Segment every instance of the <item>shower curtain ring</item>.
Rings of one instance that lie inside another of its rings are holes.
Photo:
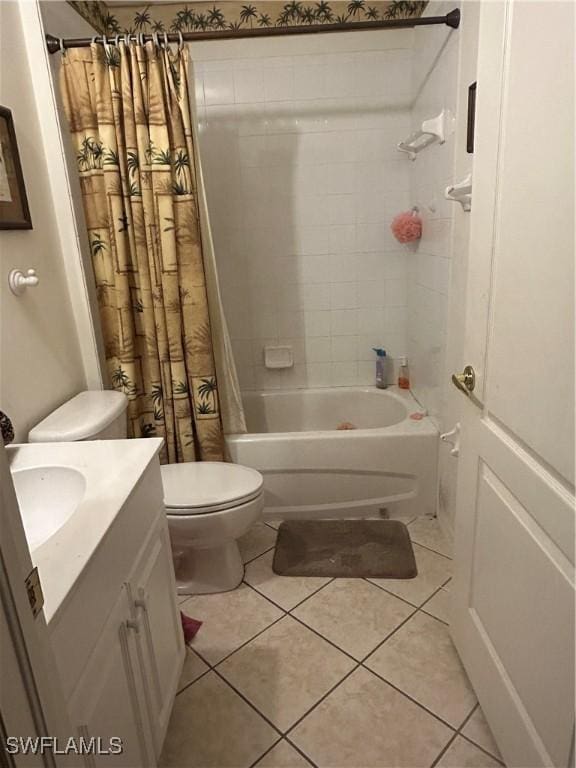
[[[130,43],[130,33],[126,33],[123,37],[123,40],[126,46],[129,47]]]
[[[104,34],[102,34],[102,41],[105,51],[108,52],[110,51],[110,46],[108,42],[107,36]]]
[[[118,34],[114,37],[114,43],[118,48],[120,40],[122,36]]]
[[[157,32],[153,32],[152,34],[152,38],[154,45],[158,48],[160,48],[159,36]]]
[[[168,49],[169,45],[169,41],[167,32],[164,31],[163,35],[164,39],[164,46],[166,50]]]
[[[63,38],[59,38],[59,51],[63,54],[65,54],[65,50]]]
[[[181,30],[178,30],[178,35],[179,39],[178,44],[178,53],[181,53],[184,47],[184,39]]]

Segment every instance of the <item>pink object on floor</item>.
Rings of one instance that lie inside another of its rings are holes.
[[[187,616],[180,611],[183,632],[185,641],[187,643],[191,641],[195,636],[202,625],[203,622]]]
[[[425,415],[424,413],[416,412],[411,414],[410,414],[409,418],[413,420],[421,420],[423,419]]]
[[[391,226],[392,231],[397,240],[401,243],[408,243],[420,239],[422,234],[422,221],[420,216],[414,211],[409,211],[398,214],[393,220]]]

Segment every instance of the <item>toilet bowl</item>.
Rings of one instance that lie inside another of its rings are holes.
[[[202,594],[232,590],[239,585],[243,577],[244,569],[237,541],[262,514],[264,504],[262,475],[254,469],[233,464],[216,462],[197,462],[161,466],[165,503],[174,558],[178,594]]]
[[[261,515],[263,510],[263,478],[256,470],[234,464],[214,462],[194,462],[161,466],[161,471],[168,522],[174,557],[178,594],[199,594],[232,590],[242,581],[243,565],[237,541]],[[127,398],[121,393],[114,391],[92,391],[80,393],[52,413],[30,431],[29,442],[62,442],[84,440],[125,438]]]

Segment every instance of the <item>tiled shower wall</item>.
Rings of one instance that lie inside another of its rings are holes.
[[[451,133],[443,144],[435,144],[424,150],[411,165],[411,203],[418,206],[423,220],[423,234],[410,262],[408,274],[408,354],[410,365],[412,390],[420,402],[439,423],[446,386],[445,362],[452,250],[451,237],[455,204],[444,199],[444,188],[454,182],[454,150],[455,136]],[[414,33],[413,84],[415,98],[412,110],[412,130],[419,128],[423,120],[434,117],[444,108],[456,115],[459,32],[439,27],[418,27]],[[456,6],[454,2],[437,2],[431,0],[423,15],[443,15]]]
[[[393,357],[407,354],[406,319],[408,267],[415,256],[394,240],[388,227],[393,215],[409,206],[409,161],[396,150],[396,145],[410,130],[412,30],[388,32],[349,33],[294,39],[198,44],[193,50],[200,136],[200,147],[223,297],[242,388],[366,385],[374,382],[374,346],[384,346]],[[263,365],[264,345],[290,344],[296,363],[292,369],[268,370]]]

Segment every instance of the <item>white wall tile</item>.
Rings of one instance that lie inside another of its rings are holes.
[[[235,100],[237,104],[262,102],[265,101],[265,94],[263,70],[258,66],[248,69],[235,69],[234,74],[234,86]]]
[[[405,315],[399,315],[408,300],[406,286],[412,252],[398,245],[389,232],[390,217],[411,205],[409,177],[411,165],[397,155],[396,144],[410,129],[410,116],[405,99],[412,33],[395,37],[403,47],[390,48],[390,36],[368,34],[356,37],[358,50],[333,38],[310,46],[306,40],[285,40],[274,47],[241,40],[220,50],[218,44],[197,48],[196,87],[199,100],[200,146],[223,296],[243,389],[342,385],[373,382],[373,345],[404,350]],[[429,255],[434,259],[433,280],[437,290],[446,290],[447,270],[441,258],[447,231],[441,222],[429,231]],[[263,346],[280,342],[291,344],[296,365],[288,371],[266,371],[263,362]],[[441,317],[441,310],[434,304],[429,310],[436,317]]]
[[[332,283],[330,286],[330,309],[355,309],[358,307],[357,286],[355,282],[346,282],[344,283]]]
[[[345,309],[343,310],[332,310],[330,313],[330,332],[331,336],[357,335],[358,331],[358,310],[354,309]]]

